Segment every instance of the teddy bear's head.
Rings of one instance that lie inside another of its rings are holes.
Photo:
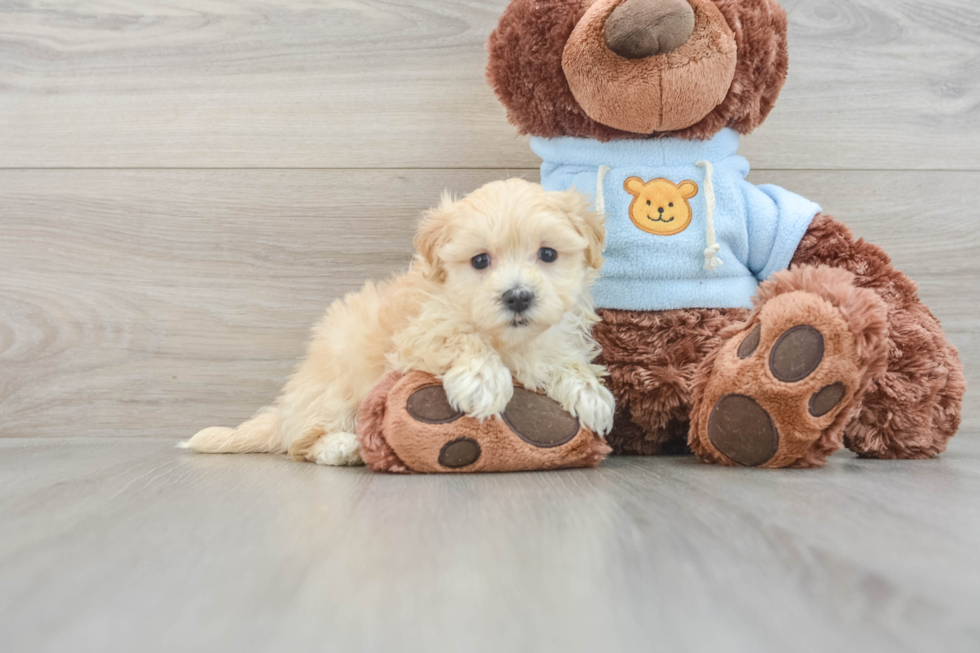
[[[683,232],[691,224],[693,213],[689,201],[699,193],[699,187],[695,182],[687,180],[677,184],[663,178],[645,182],[640,177],[629,177],[624,184],[626,191],[634,197],[629,209],[630,218],[639,229],[655,235],[670,236]]]
[[[513,0],[489,40],[488,79],[508,111],[509,118],[523,133],[543,137],[571,136],[604,140],[669,136],[706,140],[727,126],[747,134],[761,124],[772,108],[784,82],[788,66],[786,14],[775,0]]]

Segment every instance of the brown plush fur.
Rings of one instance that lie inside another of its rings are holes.
[[[725,100],[698,124],[678,131],[640,135],[608,127],[589,118],[572,94],[562,68],[562,58],[566,43],[585,11],[582,0],[513,0],[489,40],[488,80],[507,110],[510,121],[524,134],[546,137],[571,136],[609,141],[615,139],[673,136],[688,139],[708,139],[728,125],[743,134],[750,133],[767,117],[784,83],[788,66],[786,14],[775,0],[713,0],[734,33],[738,51],[738,60],[734,77]]]
[[[966,386],[958,354],[942,333],[938,321],[920,301],[913,281],[892,266],[889,257],[879,248],[855,237],[845,225],[824,214],[815,219],[799,247],[791,267],[827,265],[853,272],[855,286],[874,290],[888,310],[887,369],[871,381],[857,412],[844,429],[844,445],[864,457],[887,458],[923,458],[939,455],[958,428],[960,409]],[[616,424],[608,439],[617,454],[656,454],[680,450],[679,438],[686,437],[693,398],[707,378],[721,344],[743,331],[748,310],[692,309],[661,312],[599,311],[603,320],[594,331],[603,351],[602,361],[610,368],[610,385],[619,403]],[[814,449],[811,463],[828,453],[832,443],[824,441]],[[768,286],[759,290],[768,298]]]
[[[926,458],[935,456],[944,451],[949,440],[959,428],[962,399],[966,389],[966,383],[958,353],[943,333],[939,322],[920,300],[914,282],[891,265],[891,260],[882,249],[861,239],[856,239],[846,226],[826,215],[817,217],[799,246],[792,265],[830,265],[854,272],[856,286],[875,290],[886,303],[889,323],[887,372],[873,382],[862,403],[862,409],[845,429],[845,445],[863,457],[894,459]]]
[[[824,466],[828,456],[842,446],[843,429],[861,408],[860,401],[874,380],[884,373],[887,363],[887,312],[884,302],[874,291],[857,287],[852,273],[840,268],[805,265],[782,271],[760,285],[755,308],[746,321],[732,330],[725,345],[707,358],[696,374],[692,392],[696,402],[691,414],[689,447],[704,460],[725,465],[733,464],[712,446],[707,434],[707,420],[715,401],[725,394],[746,394],[758,399],[765,397],[772,417],[780,434],[780,451],[763,467],[776,468],[786,467],[807,468]],[[823,335],[826,348],[824,361],[811,376],[797,383],[785,384],[769,375],[767,355],[756,355],[742,361],[734,353],[744,334],[761,322],[764,326],[759,352],[766,352],[777,338],[789,328],[802,323],[817,327]],[[848,391],[836,409],[819,419],[808,413],[809,398],[820,389],[835,382],[843,382]]]
[[[692,404],[692,388],[698,365],[725,342],[725,327],[743,322],[749,312],[744,309],[696,309],[647,312],[604,309],[599,311],[602,321],[594,327],[594,336],[602,348],[601,362],[609,369],[608,385],[617,399],[618,410],[614,430],[606,437],[616,454],[652,455],[686,451],[689,417]]]
[[[357,424],[357,433],[361,446],[361,456],[366,466],[373,470],[394,473],[411,473],[409,469],[388,444],[383,433],[383,429],[388,395],[394,387],[403,377],[402,373],[396,371],[390,373],[377,383],[359,409]]]

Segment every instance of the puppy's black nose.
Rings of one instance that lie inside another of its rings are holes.
[[[503,304],[511,311],[516,314],[520,314],[526,311],[534,302],[535,296],[531,291],[520,288],[514,288],[505,292],[502,297]]]

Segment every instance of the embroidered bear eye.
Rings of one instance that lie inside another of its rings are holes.
[[[674,204],[673,203],[669,203],[669,207],[672,207],[670,208],[674,207]]]
[[[649,206],[651,205],[651,201],[649,200],[645,203]]]
[[[553,263],[557,259],[558,253],[553,248],[544,247],[540,249],[538,254],[541,261],[545,263]]]
[[[471,259],[471,263],[474,268],[478,270],[483,270],[489,267],[491,263],[491,259],[489,255],[485,253],[476,256]]]

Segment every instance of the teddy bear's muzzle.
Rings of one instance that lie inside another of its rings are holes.
[[[562,60],[562,68],[572,94],[588,116],[598,123],[627,132],[647,134],[685,129],[699,122],[725,100],[733,81],[737,62],[737,46],[734,33],[712,0],[595,0],[581,18],[566,43]]]

